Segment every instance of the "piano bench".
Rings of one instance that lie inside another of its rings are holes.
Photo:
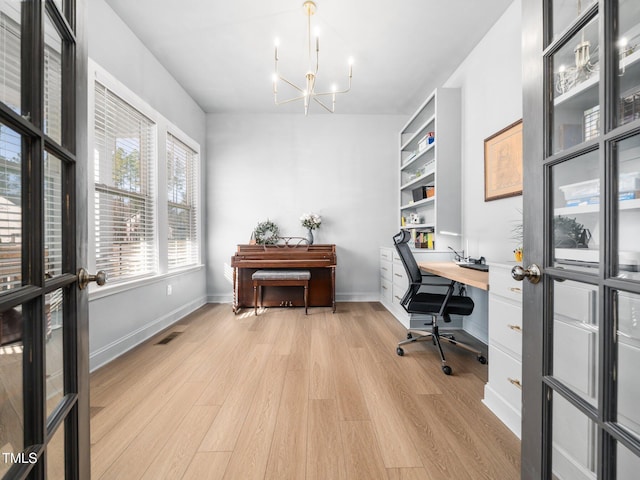
[[[272,269],[265,269],[263,270],[258,270],[252,274],[253,287],[254,291],[254,312],[257,316],[258,294],[260,294],[260,302],[262,305],[262,286],[300,286],[304,287],[304,295],[305,315],[307,314],[308,308],[308,290],[311,274],[309,270],[294,270]]]

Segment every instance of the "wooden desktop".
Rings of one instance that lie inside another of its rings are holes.
[[[466,285],[471,286],[487,291],[489,290],[489,276],[488,272],[480,271],[461,267],[457,264],[453,262],[418,262],[418,266],[422,271],[440,276]]]

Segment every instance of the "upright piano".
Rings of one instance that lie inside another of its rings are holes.
[[[310,307],[317,306],[331,306],[334,313],[336,308],[335,297],[335,270],[337,263],[335,245],[328,244],[271,246],[239,244],[236,252],[231,259],[231,266],[233,270],[234,296],[233,311],[237,313],[241,307],[253,307],[253,291],[252,274],[258,269],[305,269],[311,272],[308,296],[308,303]],[[268,286],[263,288],[263,306],[304,306],[303,289],[287,287]]]

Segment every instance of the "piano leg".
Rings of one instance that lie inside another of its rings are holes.
[[[335,313],[336,311],[335,289],[335,267],[331,267],[331,273],[332,293],[332,313]]]
[[[237,272],[237,268],[233,268],[233,300],[232,309],[234,314],[237,314],[239,309],[238,306],[238,289]]]

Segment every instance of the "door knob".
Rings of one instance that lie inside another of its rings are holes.
[[[522,281],[526,277],[531,283],[535,284],[539,282],[541,277],[541,270],[536,264],[532,264],[526,269],[519,265],[512,267],[511,274],[512,278],[518,281]]]
[[[90,282],[95,281],[98,286],[102,286],[106,283],[107,279],[107,274],[103,271],[99,271],[94,275],[89,274],[84,268],[80,268],[78,272],[78,285],[81,290],[85,289]]]

